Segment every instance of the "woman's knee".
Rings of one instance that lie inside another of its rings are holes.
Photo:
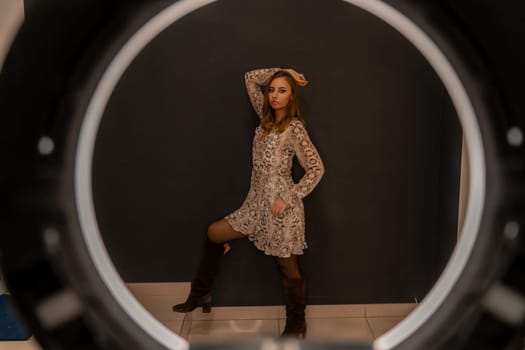
[[[224,220],[217,220],[208,226],[207,237],[213,242],[218,244],[223,243],[229,240],[228,233],[228,228],[229,227],[225,226]]]
[[[226,219],[222,219],[217,221],[216,221],[209,225],[207,235],[210,240],[218,244],[227,242],[233,240],[243,238],[246,236],[240,232],[234,230]]]
[[[211,223],[213,224],[208,225],[207,232],[207,238],[216,243],[217,237],[217,222]]]

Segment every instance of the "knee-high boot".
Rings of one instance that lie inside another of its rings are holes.
[[[206,234],[201,260],[198,267],[197,273],[191,283],[191,290],[187,299],[184,303],[175,305],[173,307],[173,311],[180,312],[190,312],[198,307],[202,307],[202,311],[208,314],[211,310],[211,289],[223,255],[225,254],[225,246],[222,244],[217,244],[211,241]]]
[[[291,279],[283,278],[284,291],[286,307],[286,326],[281,336],[288,337],[305,338],[307,327],[305,317],[305,310],[306,306],[304,281],[302,278],[298,279]]]

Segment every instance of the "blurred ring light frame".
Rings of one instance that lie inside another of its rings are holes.
[[[480,132],[473,107],[464,87],[451,64],[439,48],[424,31],[403,14],[389,5],[377,0],[343,0],[381,19],[401,34],[419,50],[436,72],[451,97],[462,126],[468,154],[469,181],[468,198],[465,220],[460,232],[460,239],[444,272],[421,304],[403,321],[373,343],[374,350],[393,349],[418,330],[445,300],[465,267],[477,237],[485,196],[485,162]],[[75,177],[75,194],[82,233],[88,247],[90,255],[101,277],[120,306],[149,334],[169,349],[184,349],[189,346],[183,339],[169,330],[147,312],[131,294],[117,272],[104,246],[96,220],[92,192],[92,160],[97,131],[107,103],[116,85],[128,67],[142,50],[161,32],[176,21],[194,11],[216,0],[181,0],[168,7],[147,22],[130,38],[113,59],[101,79],[91,99],[82,125],[76,154]]]

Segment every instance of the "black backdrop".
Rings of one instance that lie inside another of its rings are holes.
[[[302,104],[309,132],[324,161],[327,172],[318,188],[305,199],[308,249],[301,261],[306,278],[309,304],[403,302],[424,298],[448,260],[456,239],[461,140],[460,124],[445,90],[426,60],[399,34],[378,19],[342,1],[267,0],[261,1],[228,0],[216,2],[182,18],[157,37],[134,61],[115,90],[101,123],[94,156],[93,187],[97,217],[106,246],[123,279],[128,282],[190,281],[198,262],[200,244],[208,224],[239,207],[249,187],[251,139],[258,121],[244,91],[243,72],[257,67],[290,66],[306,74],[311,83],[302,90]],[[279,277],[272,259],[258,252],[248,241],[238,241],[226,257],[214,292],[217,305],[258,305],[282,303]],[[296,178],[302,174],[296,165]]]

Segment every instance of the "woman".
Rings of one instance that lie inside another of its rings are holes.
[[[246,87],[252,104],[261,120],[260,125],[256,128],[253,143],[253,166],[249,193],[240,208],[224,218],[209,225],[204,247],[204,252],[197,273],[192,282],[190,295],[185,302],[174,306],[173,310],[179,312],[188,312],[202,306],[204,312],[211,312],[211,288],[221,257],[229,248],[228,241],[247,237],[256,247],[267,255],[274,256],[282,274],[285,297],[287,319],[283,336],[305,337],[306,331],[304,282],[298,264],[297,255],[301,255],[306,247],[304,211],[302,199],[314,189],[324,174],[324,167],[317,151],[309,138],[299,108],[299,86],[305,86],[308,82],[303,75],[292,69],[269,68],[250,71],[245,74]],[[296,185],[291,176],[292,159],[295,154],[306,173]],[[261,89],[267,85],[266,93]]]

